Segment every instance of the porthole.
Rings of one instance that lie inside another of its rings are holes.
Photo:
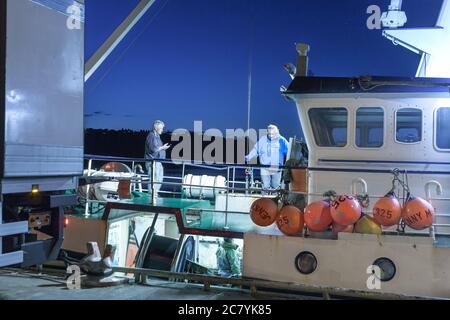
[[[316,270],[317,266],[317,260],[315,256],[311,252],[307,252],[306,251],[299,253],[295,259],[295,266],[298,271],[303,274],[307,275],[312,273]]]
[[[386,282],[390,281],[395,277],[396,273],[396,265],[391,259],[383,257],[382,258],[378,258],[373,264],[374,266],[378,266],[379,267],[381,272],[380,279],[382,282]]]

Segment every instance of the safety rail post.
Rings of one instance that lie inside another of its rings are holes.
[[[3,222],[3,212],[2,207],[3,203],[1,201],[0,204],[0,229]],[[0,257],[2,256],[3,252],[3,239],[1,235],[0,236]],[[2,198],[3,198],[1,194],[0,196]],[[4,200],[2,199],[0,199],[0,200]]]
[[[358,184],[360,184],[362,187],[362,191],[364,195],[368,194],[368,186],[367,182],[363,179],[359,177],[360,178],[353,179],[351,185],[351,192],[353,195],[357,195],[356,186]]]
[[[436,188],[436,193],[438,196],[442,195],[442,190],[443,190],[442,186],[439,182],[435,180],[431,180],[426,183],[425,186],[426,200],[433,206],[432,202],[431,187],[433,184]],[[433,220],[432,224],[429,229],[430,233],[430,237],[433,239],[433,243],[436,243],[436,216],[437,215],[433,216]]]
[[[136,175],[137,177],[135,163],[133,160],[132,164],[132,168],[131,169],[132,173]],[[137,190],[137,186],[136,183],[133,183],[132,186],[132,191],[136,191]]]
[[[184,192],[184,183],[185,169],[186,165],[184,161],[182,163],[182,169],[181,182],[182,180],[181,185],[181,193],[182,199],[185,197]]]
[[[131,167],[132,173],[136,174],[135,167],[135,161],[132,161],[132,169]],[[133,183],[132,190],[135,191],[136,191],[136,183]]]
[[[157,196],[155,193],[155,187],[154,183],[155,177],[155,161],[156,160],[152,159],[151,164],[151,173],[150,177],[151,181],[150,180],[151,184],[152,200],[152,206],[155,206],[156,204],[156,200]]]
[[[90,185],[88,182],[86,189],[86,197],[85,212],[85,216],[89,216],[89,208],[90,202],[89,195],[90,189]],[[88,177],[90,176],[92,167],[92,159],[89,159],[88,162]]]
[[[225,212],[225,218],[224,229],[227,230],[229,229],[228,224],[228,209],[229,193],[230,183],[229,185],[230,173],[230,169],[231,168],[227,167],[227,178],[226,195]]]
[[[236,168],[237,167],[233,166],[233,176],[232,187],[234,191],[235,186],[236,172]]]

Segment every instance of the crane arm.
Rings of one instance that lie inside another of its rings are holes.
[[[141,0],[131,13],[127,17],[103,44],[94,54],[88,61],[85,65],[85,82],[90,78],[111,53],[125,37],[128,33],[139,21],[155,2],[157,0]]]

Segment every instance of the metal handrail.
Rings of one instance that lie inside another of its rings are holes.
[[[182,191],[185,188],[202,188],[208,190],[217,190],[226,196],[225,211],[220,211],[225,213],[225,227],[228,228],[228,204],[230,192],[241,192],[251,195],[257,193],[259,198],[262,188],[252,188],[241,187],[238,185],[247,185],[245,181],[236,180],[236,170],[252,168],[255,169],[270,168],[270,166],[256,165],[247,165],[245,166],[233,164],[225,164],[207,165],[194,161],[172,161],[161,159],[154,159],[150,160],[135,158],[114,157],[104,156],[93,156],[87,155],[89,161],[88,168],[88,175],[92,172],[92,161],[110,161],[132,162],[133,172],[137,162],[151,162],[152,167],[157,162],[181,166],[182,177],[170,176],[164,176],[162,182],[154,181],[154,177],[147,174],[140,174],[138,179],[130,179],[133,183],[149,182],[152,189],[142,189],[148,192],[153,191],[152,195],[155,195],[155,186],[159,185],[174,186],[181,187]],[[210,186],[190,184],[183,183],[184,176],[187,167],[211,169],[221,171],[227,171],[226,186],[222,187],[218,186]],[[449,197],[440,197],[432,196],[429,188],[432,184],[437,185],[437,196],[441,195],[442,187],[437,181],[431,181],[426,184],[426,200],[430,202],[437,201],[450,201]],[[285,192],[312,197],[323,197],[323,193],[313,192],[305,192],[284,190],[281,192]],[[430,235],[435,241],[436,237],[436,227],[450,227],[450,224],[441,223],[437,224],[436,220],[430,228]],[[367,191],[367,182],[355,179],[352,183],[353,187],[352,190],[355,190],[355,184],[358,182],[363,185],[363,189]],[[166,191],[158,191],[166,194],[179,195],[183,196],[184,192]],[[89,212],[89,203],[96,202],[104,203],[99,201],[87,199],[85,214]],[[379,199],[384,197],[384,195],[370,195],[365,195],[370,199]],[[306,169],[302,167],[280,166],[279,169]],[[450,213],[437,213],[434,217],[450,217]],[[130,180],[129,178],[116,178],[112,177],[111,180]],[[152,196],[152,204],[156,205],[156,197]],[[174,182],[164,181],[164,179],[177,180],[181,182]],[[266,192],[277,192],[282,190],[276,190],[270,189]],[[400,200],[406,200],[406,194],[402,197],[399,197]],[[86,190],[89,195],[89,183]],[[208,211],[219,211],[212,209]],[[234,178],[231,180],[231,174]],[[102,176],[98,179],[104,179]]]
[[[182,160],[174,159],[170,160],[164,159],[155,159],[135,158],[119,157],[113,156],[91,155],[86,154],[83,158],[88,159],[95,161],[105,161],[114,162],[118,161],[125,162],[133,162],[144,163],[153,161],[165,164],[169,164],[178,166],[185,165],[202,168],[216,170],[227,170],[227,168],[245,169],[252,168],[260,169],[264,168],[269,169],[274,167],[270,165],[252,164],[245,164],[227,163],[207,164],[201,161],[195,160],[190,161],[188,160]],[[275,168],[282,169],[305,169],[305,167],[299,166],[288,166],[280,165]]]
[[[246,185],[246,181],[236,181],[236,169],[261,168],[271,168],[271,166],[257,165],[250,165],[244,166],[232,164],[225,164],[207,165],[194,161],[170,161],[163,159],[151,159],[118,157],[91,155],[84,155],[88,162],[88,178],[91,174],[93,161],[112,162],[118,162],[131,163],[131,169],[134,174],[135,172],[136,163],[142,163],[151,162],[151,167],[154,168],[156,162],[169,164],[177,166],[181,166],[182,173],[182,177],[167,176],[163,176],[163,182],[154,181],[156,177],[145,174],[140,174],[138,178],[108,177],[98,177],[99,181],[109,180],[112,181],[129,180],[134,184],[138,183],[141,184],[147,182],[151,187],[146,189],[141,187],[143,191],[151,192],[152,196],[152,204],[156,205],[156,197],[155,186],[159,185],[174,186],[178,186],[182,188],[202,188],[208,190],[217,190],[226,195],[226,227],[228,221],[227,217],[228,201],[230,191],[235,192],[255,192],[259,193],[263,190],[260,188],[239,188],[235,185]],[[210,170],[227,171],[226,187],[197,185],[183,183],[184,176],[187,166],[194,168],[202,168]],[[95,202],[104,203],[103,201],[91,200],[87,196],[85,208],[85,216],[89,215],[89,210],[90,204]],[[176,195],[183,195],[183,192],[157,191],[162,193]],[[172,182],[164,181],[164,179],[173,180],[178,180],[182,182]],[[87,194],[89,194],[90,184],[87,184]],[[230,179],[230,173],[232,169],[233,179]],[[269,189],[268,192],[275,192],[276,190]],[[90,180],[95,180],[95,177],[91,177]],[[155,169],[150,172],[154,173]]]

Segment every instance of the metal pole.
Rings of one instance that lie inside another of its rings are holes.
[[[229,185],[230,173],[230,169],[231,168],[227,167],[227,180],[226,197],[225,215],[225,218],[224,229],[227,230],[229,229],[228,222],[228,210],[229,192]]]
[[[155,162],[156,161],[152,160],[151,165],[152,170],[150,180],[151,178],[151,182],[152,200],[152,205],[155,206],[156,202],[156,198],[157,196],[155,192],[154,180],[155,178]]]
[[[234,193],[235,184],[236,174],[236,167],[233,167],[233,180],[232,187]]]
[[[3,207],[2,204],[3,198],[2,200],[3,196],[1,195],[0,194],[1,199],[0,200],[1,200],[0,205],[0,227],[3,223],[2,210]],[[2,249],[2,238],[0,235],[0,257],[3,254]]]
[[[182,184],[181,186],[182,198],[184,198],[183,186],[185,173],[185,162],[183,162],[182,167],[182,174],[181,178]]]
[[[135,175],[136,174],[135,169],[135,163],[133,160],[132,165],[132,171]],[[136,183],[133,183],[133,187],[132,190],[135,191],[136,191]]]
[[[250,172],[246,170],[250,170],[248,169],[246,169],[245,174],[245,195],[248,195],[249,191],[248,190],[250,187],[249,180],[249,176]]]
[[[90,202],[89,200],[90,184],[87,184],[86,193],[86,199],[85,212],[85,216],[88,216],[89,214],[89,206]],[[88,176],[89,178],[90,174],[92,166],[92,159],[89,159],[88,164]]]

